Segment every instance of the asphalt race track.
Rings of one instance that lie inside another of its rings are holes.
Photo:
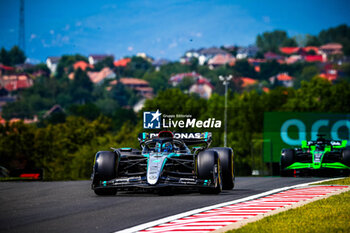
[[[325,178],[301,178],[259,177],[237,177],[236,186],[232,191],[224,191],[218,195],[203,195],[196,193],[179,193],[169,196],[161,196],[151,193],[141,193],[121,192],[114,196],[103,197],[95,195],[90,188],[90,181],[46,182],[0,182],[0,232],[34,232],[38,233],[57,232],[112,232],[194,209],[246,197],[273,189],[321,180]]]

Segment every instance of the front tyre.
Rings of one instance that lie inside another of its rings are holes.
[[[200,193],[207,194],[219,194],[222,190],[222,180],[221,173],[220,160],[217,152],[213,150],[208,150],[199,153],[197,159],[197,170],[198,178],[203,180],[207,180],[211,182],[210,183],[209,186],[203,187],[199,189]]]
[[[294,159],[295,153],[294,149],[283,149],[281,153],[280,164],[280,172],[281,176],[290,176],[294,173],[293,172],[292,170],[286,170],[287,167],[294,163]]]
[[[101,187],[102,183],[106,181],[110,180],[116,177],[117,165],[117,154],[113,152],[109,151],[101,151],[96,154],[94,167],[93,170],[93,182],[92,186],[96,195],[115,195],[117,192],[117,190],[113,188],[105,188]]]
[[[235,180],[234,167],[234,154],[232,149],[227,147],[215,147],[217,148],[212,148],[212,150],[215,150],[218,154],[222,171],[222,185],[224,190],[232,190],[234,187]]]

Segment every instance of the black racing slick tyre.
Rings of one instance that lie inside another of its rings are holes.
[[[198,178],[204,180],[206,180],[210,181],[210,185],[207,187],[201,187],[199,191],[204,194],[219,194],[222,190],[222,180],[221,173],[220,160],[217,152],[213,150],[207,150],[202,152],[201,151],[198,155],[197,160],[197,170]]]
[[[295,153],[294,149],[283,149],[281,153],[280,166],[280,172],[281,176],[291,176],[292,172],[291,170],[286,170],[284,169],[294,163],[294,159]]]
[[[223,190],[232,190],[234,187],[235,182],[234,165],[234,154],[232,149],[227,147],[217,147],[211,149],[214,150],[218,153],[221,167],[222,175],[222,184]]]
[[[117,191],[116,189],[107,187],[105,188],[101,187],[101,183],[104,181],[107,181],[112,179],[116,177],[117,165],[117,154],[113,152],[109,151],[101,151],[96,154],[94,167],[93,172],[93,186],[95,194],[100,195],[115,195]]]
[[[350,167],[350,149],[344,149],[342,152],[342,163],[345,164],[345,165]]]

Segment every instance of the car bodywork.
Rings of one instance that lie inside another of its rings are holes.
[[[287,171],[318,170],[335,170],[333,169],[349,170],[350,168],[348,161],[348,153],[347,140],[337,141],[323,139],[324,135],[318,135],[318,139],[315,141],[302,141],[302,145],[301,148],[289,149],[282,149],[281,160],[280,164],[281,166],[281,172]]]
[[[211,142],[211,132],[186,134],[178,134],[172,135],[172,132],[160,132],[159,135],[148,133],[141,133],[138,138],[142,151],[130,148],[120,148],[118,149],[112,148],[117,158],[117,171],[114,178],[106,180],[100,180],[96,182],[93,176],[92,189],[104,189],[110,187],[118,190],[147,189],[162,189],[168,187],[184,187],[189,188],[214,187],[218,185],[216,181],[221,178],[217,177],[220,173],[214,171],[212,179],[199,179],[197,169],[197,157],[199,153],[208,150]],[[95,161],[94,169],[96,169],[96,165],[99,161],[99,153],[97,153]],[[162,146],[171,144],[173,148],[167,150]],[[217,164],[216,170],[220,169],[219,164]],[[190,150],[189,146],[193,146]]]

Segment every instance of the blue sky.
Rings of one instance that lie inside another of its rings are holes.
[[[350,24],[350,1],[334,0],[295,0],[291,1],[271,0],[250,0],[232,1],[216,0],[211,1],[187,0],[133,0],[125,1],[107,0],[103,1],[89,0],[79,1],[69,0],[25,0],[25,31],[26,55],[33,61],[44,61],[47,56],[56,56],[79,53],[84,55],[95,54],[113,54],[116,59],[141,52],[145,52],[155,58],[167,58],[176,61],[187,49],[226,45],[247,45],[254,44],[257,34],[278,29],[286,30],[290,36],[310,34],[316,35],[322,30],[342,24]],[[19,0],[0,0],[0,47],[10,48],[18,42],[19,10]]]

